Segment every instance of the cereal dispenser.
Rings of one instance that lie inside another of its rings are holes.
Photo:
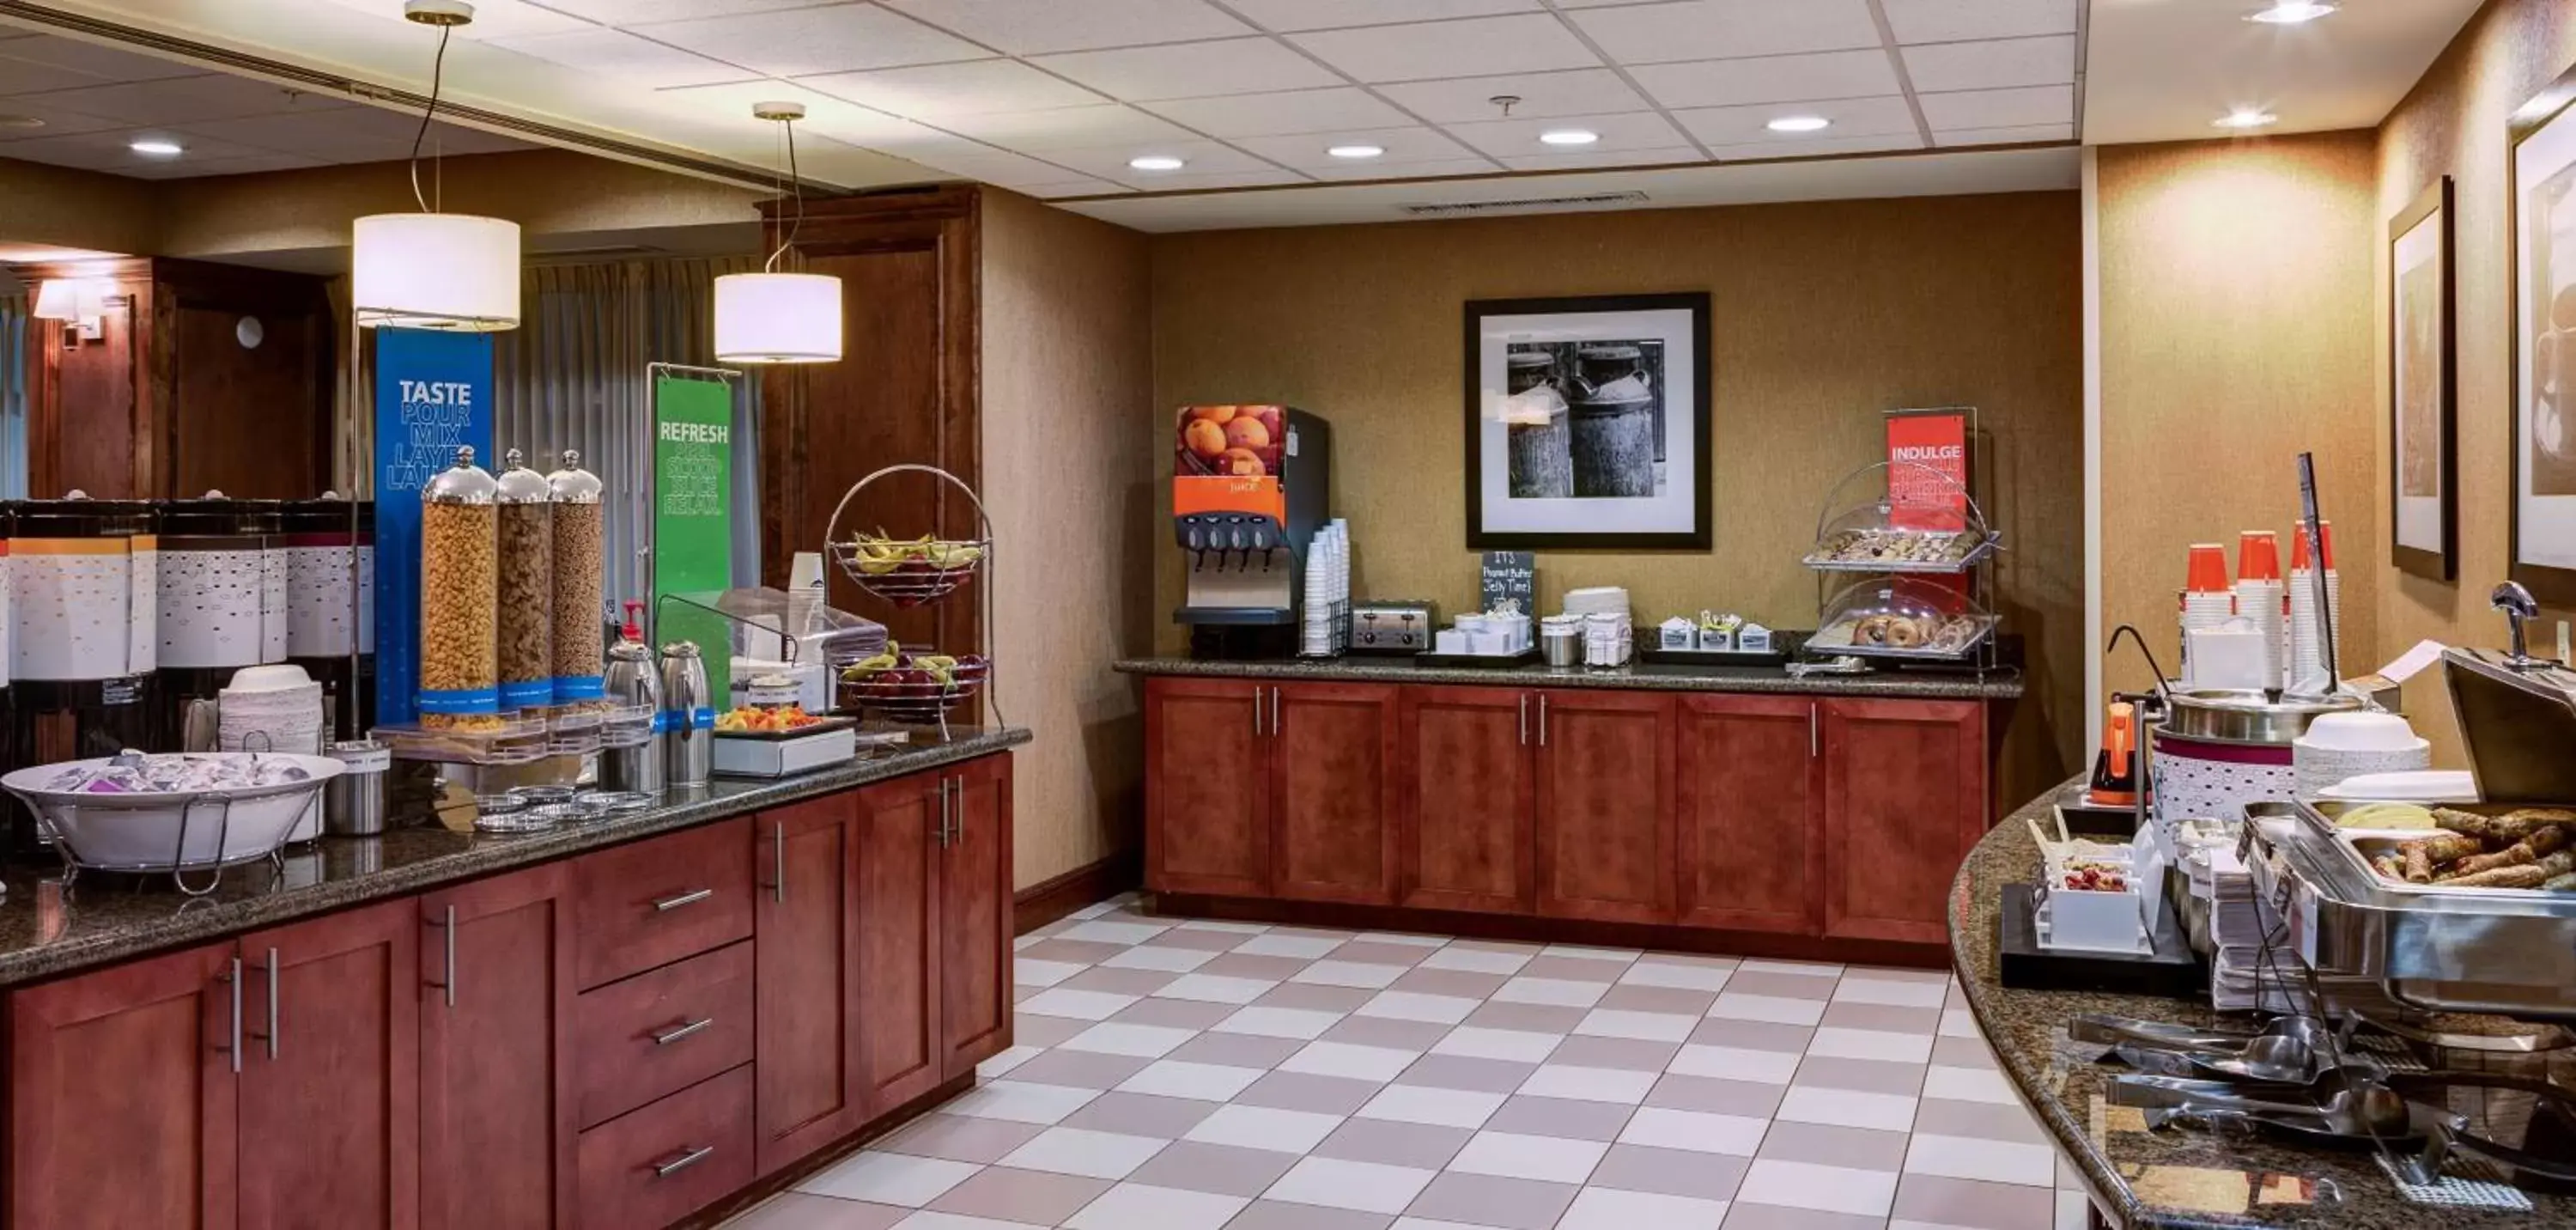
[[[546,478],[522,464],[523,454],[514,448],[505,455],[505,467],[496,481],[498,568],[497,660],[500,710],[507,712],[548,707],[553,704],[553,537],[551,488]]]
[[[431,478],[422,490],[419,704],[421,726],[430,729],[469,729],[497,725],[500,707],[497,655],[498,570],[495,478],[474,464],[473,448],[461,446],[452,465]]]
[[[155,625],[159,723],[156,748],[183,751],[186,716],[192,702],[216,697],[238,668],[285,660],[284,603],[276,601],[285,584],[281,554],[273,587],[269,556],[283,525],[279,502],[229,499],[212,491],[204,498],[164,502],[159,514]],[[277,616],[272,638],[269,615],[273,606]]]
[[[283,507],[284,555],[288,594],[286,617],[287,658],[323,684],[332,704],[337,739],[362,736],[374,712],[375,598],[374,505],[327,492],[320,498],[287,502]]]
[[[557,705],[602,705],[605,643],[603,484],[595,474],[581,468],[579,451],[564,450],[560,468],[545,478],[552,497],[552,615],[553,703]]]
[[[153,736],[153,674],[157,661],[157,515],[150,502],[90,500],[77,491],[66,499],[19,503],[10,559],[13,594],[10,606],[10,743],[13,767],[111,755],[128,748],[151,749]],[[33,815],[18,812],[12,846],[24,852],[39,845]]]

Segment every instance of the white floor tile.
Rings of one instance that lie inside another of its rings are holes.
[[[1279,985],[1275,981],[1193,973],[1188,973],[1157,990],[1154,996],[1161,998],[1232,1004],[1248,1004]]]
[[[1901,1132],[1910,1130],[1918,1102],[1909,1096],[1811,1086],[1795,1086],[1788,1090],[1775,1114],[1777,1118],[1788,1121]]]
[[[1098,1096],[1095,1090],[1002,1080],[981,1084],[939,1109],[947,1113],[1036,1124],[1054,1124]]]
[[[1078,963],[1031,959],[1021,957],[1013,959],[1013,985],[1022,986],[1049,987],[1089,967]]]
[[[1943,1037],[1976,1038],[1984,1037],[1970,1009],[1961,1008],[1945,1008],[1941,1014],[1938,1034]]]
[[[1796,1053],[1710,1045],[1685,1045],[1668,1065],[1670,1071],[1681,1075],[1786,1085],[1792,1080],[1801,1057]]]
[[[1594,1008],[1575,1029],[1576,1034],[1647,1041],[1679,1043],[1687,1039],[1699,1023],[1699,1017],[1662,1013]]]
[[[1605,995],[1610,983],[1531,977],[1522,976],[1513,978],[1490,996],[1491,1001],[1589,1008]]]
[[[915,1208],[927,1204],[983,1168],[975,1164],[891,1153],[860,1152],[799,1184],[797,1190],[813,1194]]]
[[[1404,1050],[1316,1040],[1277,1066],[1279,1071],[1368,1080],[1383,1084],[1392,1080],[1420,1057],[1420,1053]]]
[[[1102,967],[1188,973],[1222,954],[1207,950],[1141,945],[1126,950],[1101,962]]]
[[[1257,935],[1270,931],[1270,925],[1223,920],[1195,919],[1179,923],[1179,929],[1238,934]]]
[[[1760,959],[1752,959],[1741,962],[1740,969],[1747,972],[1800,975],[1833,978],[1839,978],[1845,971],[1845,967],[1840,964]]]
[[[1451,1171],[1574,1184],[1584,1183],[1609,1146],[1605,1143],[1480,1130],[1445,1166]]]
[[[894,1224],[891,1230],[1033,1230],[1025,1224],[922,1209],[911,1214]]]
[[[1215,1031],[1304,1040],[1313,1040],[1342,1019],[1342,1014],[1323,1011],[1248,1005],[1210,1028]]]
[[[1625,964],[1633,962],[1643,955],[1642,950],[1606,948],[1582,945],[1550,944],[1542,948],[1541,955],[1551,957],[1561,957],[1596,960]]]
[[[1050,1128],[1004,1156],[998,1164],[1015,1168],[1103,1179],[1122,1179],[1171,1142],[1146,1137],[1058,1126]]]
[[[1154,1095],[1217,1102],[1229,1101],[1262,1076],[1264,1070],[1164,1059],[1151,1064],[1116,1087],[1119,1092]]]
[[[1813,1026],[1821,1019],[1825,1001],[1722,991],[1705,1015],[1713,1017],[1795,1025]]]
[[[1776,1205],[1884,1218],[1891,1206],[1898,1178],[1897,1174],[1773,1159],[1756,1159],[1748,1169],[1734,1202]]]
[[[1840,1058],[1909,1063],[1925,1063],[1930,1058],[1932,1038],[1926,1035],[1827,1026],[1817,1029],[1806,1050],[1809,1055],[1821,1058]]]
[[[1092,903],[1076,909],[1066,916],[1069,921],[1073,923],[1096,918],[1116,908],[1118,903],[1116,898]]]
[[[1138,996],[1106,992],[1054,987],[1043,991],[1018,1005],[1018,1010],[1025,1013],[1093,1021],[1104,1020],[1138,1001]]]
[[[1290,978],[1290,982],[1372,990],[1382,989],[1406,972],[1406,967],[1371,963],[1330,960],[1316,961]]]
[[[1264,1193],[1264,1199],[1384,1214],[1401,1213],[1436,1175],[1435,1171],[1377,1163],[1310,1157],[1303,1159]]]
[[[1451,970],[1491,974],[1514,974],[1529,961],[1530,954],[1465,948],[1450,946],[1432,954],[1419,963],[1418,968]]]
[[[1071,1230],[1218,1230],[1251,1202],[1246,1198],[1120,1182],[1061,1224]]]
[[[1449,937],[1440,935],[1394,932],[1363,932],[1356,938],[1360,941],[1436,949],[1445,946],[1449,941]]]
[[[1017,936],[1013,941],[1013,952],[1023,951],[1052,937],[1034,933]]]
[[[1501,1230],[1496,1227],[1407,1216],[1397,1218],[1389,1230]]]
[[[2056,1191],[2054,1223],[2054,1230],[2089,1230],[2090,1199],[2082,1190],[2061,1190]]]
[[[1930,1098],[1965,1100],[2018,1106],[2019,1099],[1999,1070],[1932,1065],[1927,1072],[1922,1096]]]
[[[1483,1002],[1471,998],[1410,992],[1383,991],[1356,1010],[1356,1015],[1451,1025],[1461,1022]]]
[[[1513,1030],[1504,1030],[1462,1025],[1454,1029],[1431,1047],[1432,1054],[1536,1063],[1544,1060],[1563,1041],[1559,1035]]]
[[[1062,1049],[1147,1058],[1160,1058],[1199,1034],[1196,1030],[1105,1021],[1094,1025],[1059,1045]]]
[[[1221,1107],[1184,1135],[1185,1140],[1299,1154],[1310,1151],[1344,1121],[1344,1116],[1231,1104]]]
[[[1133,945],[1154,937],[1169,929],[1169,925],[1118,921],[1093,920],[1083,922],[1060,933],[1059,938],[1125,945]]]
[[[1870,979],[1849,973],[1837,984],[1833,998],[1838,1001],[1907,1007],[1936,1008],[1942,1006],[1946,995],[1946,985],[1940,982],[1902,981]]]
[[[1021,1045],[1015,1045],[977,1064],[977,1074],[980,1079],[988,1081],[1001,1077],[1021,1064],[1043,1053],[1045,1048]]]
[[[1598,1068],[1553,1063],[1542,1065],[1525,1080],[1518,1090],[1521,1095],[1634,1105],[1640,1103],[1656,1082],[1658,1074],[1653,1072]]]
[[[1723,967],[1658,963],[1649,959],[1640,961],[1624,971],[1619,981],[1623,985],[1646,986],[1712,992],[1719,991],[1733,972]]]
[[[1556,1226],[1556,1230],[1703,1230],[1720,1225],[1729,1207],[1728,1202],[1588,1186],[1580,1192]]]
[[[1237,954],[1305,958],[1321,957],[1339,947],[1343,941],[1319,937],[1272,934],[1265,933],[1247,941],[1233,950]]]
[[[1755,1156],[1770,1121],[1751,1117],[1653,1107],[1639,1107],[1618,1136],[1619,1143],[1746,1157]]]
[[[1464,1128],[1479,1128],[1506,1099],[1505,1094],[1400,1085],[1384,1088],[1356,1113],[1356,1117]]]
[[[1918,1133],[1912,1136],[1904,1166],[1906,1172],[2029,1186],[2054,1187],[2056,1150],[2050,1145],[1975,1139]]]

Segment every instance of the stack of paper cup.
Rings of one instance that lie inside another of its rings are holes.
[[[2237,613],[2251,622],[2262,637],[2263,677],[2273,687],[2284,675],[2284,585],[2281,575],[2276,535],[2270,531],[2241,531],[2235,592]]]
[[[2303,530],[2294,534],[2291,574],[2288,581],[2289,640],[2288,669],[2283,686],[2294,694],[2321,695],[2333,691],[2336,681],[2330,678],[2325,658],[2326,635],[2330,628],[2342,653],[2339,577],[2333,566],[2331,523],[2320,524],[2327,598],[2322,620],[2317,608],[2315,569],[2307,536]]]
[[[2183,644],[2181,674],[2186,681],[2193,677],[2188,649],[2192,629],[2220,627],[2235,615],[2236,594],[2229,586],[2224,547],[2219,544],[2194,544],[2190,547],[2187,586],[2180,599],[2180,638]]]

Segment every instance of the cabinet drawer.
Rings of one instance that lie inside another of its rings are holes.
[[[668,1225],[750,1184],[754,1178],[753,1135],[754,1082],[752,1066],[744,1065],[581,1133],[578,1146],[580,1208],[583,1226],[648,1228]]]
[[[587,1128],[754,1058],[754,953],[748,940],[586,992],[577,998],[574,1029],[578,1122]]]
[[[749,937],[753,926],[751,847],[747,817],[586,855],[576,861],[574,914],[577,984],[588,989]]]

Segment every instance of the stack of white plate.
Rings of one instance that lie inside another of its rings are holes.
[[[295,665],[267,665],[243,668],[218,695],[217,749],[229,752],[248,751],[314,755],[320,752],[324,714],[322,686]]]
[[[2404,718],[2390,713],[2326,713],[2312,719],[2306,732],[2293,742],[2295,793],[2301,799],[2316,799],[2323,790],[2358,776],[2424,770],[2430,765],[2430,743],[2416,734]]]

